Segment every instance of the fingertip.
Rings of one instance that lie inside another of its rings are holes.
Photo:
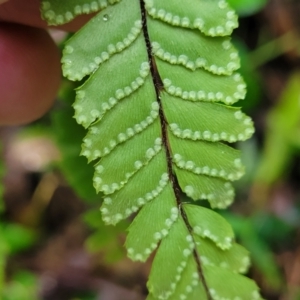
[[[60,71],[60,54],[55,44],[47,32],[44,30],[16,24],[2,23],[0,27],[0,63],[1,67],[0,78],[0,125],[17,125],[30,122],[42,116],[52,105],[56,96],[60,83],[61,76]]]

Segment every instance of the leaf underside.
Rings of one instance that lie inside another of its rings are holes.
[[[62,24],[83,13],[100,12],[66,43],[62,60],[64,75],[71,80],[81,80],[88,75],[87,79],[76,91],[76,99],[74,105],[76,121],[88,130],[82,146],[82,155],[95,164],[94,188],[105,195],[101,210],[105,224],[115,224],[135,213],[135,217],[129,228],[125,245],[129,256],[133,260],[146,261],[152,252],[156,251],[148,283],[149,294],[147,299],[236,299],[261,299],[256,284],[241,274],[247,271],[249,264],[248,252],[234,241],[234,235],[230,226],[221,216],[209,209],[196,205],[182,202],[183,192],[192,200],[208,200],[212,208],[225,208],[233,202],[234,191],[230,182],[239,179],[244,171],[238,152],[227,144],[245,140],[254,132],[252,121],[237,108],[228,106],[245,97],[245,85],[242,78],[236,71],[239,67],[239,56],[230,41],[230,35],[237,24],[237,17],[224,0],[186,0],[183,5],[181,0],[103,0],[93,1],[73,0],[65,1],[42,1],[43,15],[51,24]]]

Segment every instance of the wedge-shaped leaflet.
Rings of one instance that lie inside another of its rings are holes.
[[[239,151],[221,143],[213,142],[186,140],[181,139],[169,134],[169,139],[173,154],[173,161],[179,168],[188,170],[196,174],[203,174],[215,177],[219,177],[228,180],[234,180],[238,179],[243,175],[244,169],[241,163],[240,155]]]
[[[131,259],[145,261],[157,246],[160,240],[168,235],[171,227],[178,217],[179,212],[174,200],[174,193],[171,184],[168,184],[159,195],[144,206],[135,218],[128,230],[128,233],[125,245],[128,251],[128,255]]]
[[[160,151],[149,163],[148,165],[140,169],[128,182],[124,187],[105,198],[101,209],[104,221],[108,224],[115,224],[121,220],[129,216],[134,212],[136,212],[139,208],[159,195],[167,185],[169,181],[168,179],[167,168],[164,151]],[[141,184],[142,182],[146,184]]]
[[[216,74],[224,74],[229,75],[234,71],[238,69],[240,65],[238,54],[230,42],[229,37],[220,37],[214,38],[206,36],[197,30],[192,30],[184,28],[177,28],[174,31],[174,26],[168,24],[148,17],[149,32],[152,43],[152,50],[155,56],[172,64],[180,64],[189,69],[194,70],[198,68],[202,68]],[[214,56],[210,55],[214,52]]]
[[[78,15],[83,14],[87,14],[92,13],[105,8],[110,4],[113,4],[121,0],[70,0],[66,1],[56,0],[42,0],[41,4],[42,6],[42,15],[47,21],[49,25],[58,25],[69,22],[73,19]]]
[[[232,104],[245,97],[246,90],[246,86],[242,78],[239,74],[235,73],[230,76],[217,76],[214,74],[201,69],[196,69],[194,72],[180,65],[172,65],[162,60],[158,59],[156,61],[159,72],[164,84],[165,90],[170,94],[187,100],[194,101],[223,102],[228,105]]]
[[[248,270],[250,263],[249,254],[247,250],[237,243],[233,243],[229,250],[223,250],[218,247],[216,247],[214,243],[208,239],[204,239],[196,235],[195,234],[194,238],[197,245],[197,249],[200,256],[201,261],[203,265],[210,265],[219,267],[227,269],[237,273],[244,273]]]
[[[210,288],[209,291],[213,299],[233,299],[254,300],[258,300],[262,299],[259,294],[258,289],[255,282],[244,276],[234,273],[229,270],[223,268],[219,268],[214,266],[204,266],[204,275]]]
[[[149,64],[147,60],[147,56],[144,51],[144,46],[142,38],[141,39],[136,40],[132,46],[121,54],[117,54],[112,57],[106,62],[94,73],[89,78],[81,87],[77,89],[76,100],[74,105],[75,111],[75,117],[78,123],[82,124],[84,127],[88,127],[95,120],[102,117],[105,113],[111,109],[120,101],[131,94],[145,83],[145,79],[149,74]],[[119,68],[126,70],[126,76],[118,76]]]
[[[95,168],[94,180],[94,186],[97,191],[102,191],[120,189],[139,169],[148,164],[153,157],[161,150],[160,125],[157,120],[152,126],[149,126],[144,130],[142,134],[136,134],[134,135],[124,143],[119,144],[109,155],[104,156]],[[124,153],[129,153],[132,155],[128,155],[124,160]],[[123,135],[118,137],[123,139]]]
[[[251,119],[244,114],[237,108],[230,107],[223,105],[204,102],[192,102],[183,100],[177,97],[172,96],[164,92],[161,97],[164,110],[170,127],[173,134],[179,137],[195,140],[220,141],[234,142],[238,140],[244,140],[249,138],[254,131]],[[177,114],[179,110],[181,114]]]
[[[82,153],[90,159],[95,159],[108,154],[119,144],[129,139],[135,135],[141,132],[146,128],[155,122],[158,117],[158,113],[159,107],[157,102],[153,102],[155,94],[153,90],[153,86],[148,82],[141,87],[138,91],[134,92],[125,98],[122,102],[112,109],[108,111],[101,120],[91,126],[88,134],[84,140],[84,143],[82,149]],[[146,92],[150,97],[145,98],[143,102],[140,100]],[[118,120],[118,126],[116,126],[116,120]],[[156,121],[156,126],[160,126],[159,125]]]
[[[159,299],[168,299],[174,292],[178,283],[180,282],[184,270],[187,265],[188,259],[192,254],[194,247],[192,236],[190,235],[182,218],[180,217],[173,225],[168,234],[161,242],[153,262],[148,284],[149,292]]]
[[[183,207],[187,215],[189,222],[193,229],[194,233],[198,235],[203,238],[208,238],[214,242],[219,248],[223,250],[228,249],[232,246],[234,235],[231,227],[229,223],[225,219],[215,212],[209,209],[202,207],[189,204],[183,204]]]
[[[231,184],[223,179],[209,176],[196,174],[188,170],[181,169],[177,167],[174,167],[181,188],[187,195],[194,200],[208,200],[212,208],[226,208],[232,203],[234,195],[234,190]]]
[[[117,5],[113,5],[108,7],[97,15],[89,22],[67,42],[63,52],[63,57],[62,61],[63,65],[64,75],[72,80],[81,80],[85,75],[89,74],[98,68],[98,66],[115,54],[121,52],[126,48],[131,45],[134,40],[141,34],[141,16],[139,7],[136,5],[129,6],[127,1],[122,1]]]
[[[187,260],[186,266],[181,274],[181,279],[176,285],[174,293],[168,298],[156,298],[151,293],[147,298],[147,300],[156,299],[162,299],[179,300],[186,299],[191,300],[208,299],[203,285],[199,280],[199,275],[196,267],[193,260],[195,260],[191,254]]]
[[[215,1],[200,0],[196,1],[192,0],[185,0],[183,9],[182,0],[145,0],[147,12],[153,17],[161,19],[162,20],[173,25],[177,26],[200,29],[204,34],[212,36],[221,36],[230,35],[233,29],[238,26],[237,17],[234,11],[228,6],[227,2],[223,0]]]

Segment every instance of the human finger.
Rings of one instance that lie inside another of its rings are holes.
[[[0,78],[0,125],[4,125],[23,124],[31,121],[43,115],[51,106],[55,98],[60,82],[60,54],[55,44],[47,32],[41,29],[16,24],[2,23],[0,26],[0,63],[1,67]]]

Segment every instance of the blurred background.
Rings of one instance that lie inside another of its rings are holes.
[[[99,213],[100,196],[95,194],[92,186],[93,166],[86,163],[86,159],[79,156],[81,142],[85,134],[83,128],[75,123],[71,105],[74,98],[73,83],[64,81],[56,104],[48,115],[26,127],[0,128],[3,161],[0,168],[3,183],[0,187],[0,298],[4,300],[144,300],[147,294],[146,283],[151,264],[134,263],[127,259],[123,247],[127,223],[123,222],[116,227],[104,226]],[[258,283],[266,300],[300,300],[300,68],[300,0],[227,0],[240,15],[240,27],[234,32],[233,41],[240,53],[242,62],[241,72],[248,86],[248,93],[246,99],[238,103],[255,121],[256,132],[252,139],[235,146],[242,151],[247,173],[236,185],[236,202],[226,211],[221,213],[232,224],[239,242],[251,252],[252,266],[248,275]],[[53,31],[52,36],[60,42],[64,37],[61,32]]]

